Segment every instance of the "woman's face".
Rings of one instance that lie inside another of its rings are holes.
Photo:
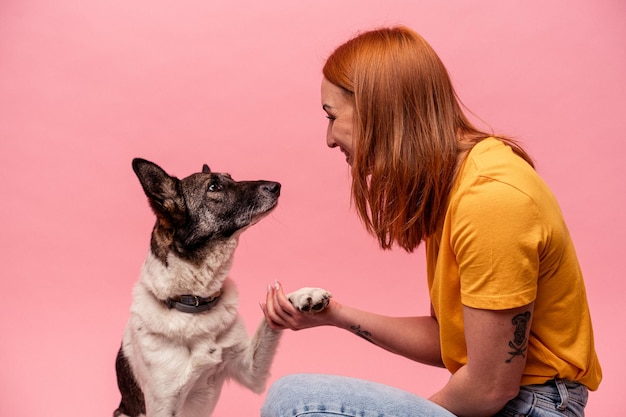
[[[327,145],[331,148],[338,147],[346,156],[346,162],[351,165],[353,161],[353,137],[352,132],[353,122],[354,106],[352,102],[345,91],[339,87],[331,83],[324,77],[321,86],[321,96],[322,108],[327,114],[327,118],[329,119],[327,131]]]

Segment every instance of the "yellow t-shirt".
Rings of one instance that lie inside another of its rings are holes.
[[[601,379],[601,368],[595,351],[592,327],[583,279],[573,244],[556,199],[534,169],[502,142],[489,137],[473,147],[462,166],[450,195],[448,208],[441,229],[426,241],[428,281],[432,305],[440,326],[442,356],[446,367],[453,373],[467,363],[467,356],[462,309],[463,305],[477,309],[500,310],[520,307],[535,301],[526,365],[521,385],[540,384],[557,377],[580,382],[592,390],[597,389]]]

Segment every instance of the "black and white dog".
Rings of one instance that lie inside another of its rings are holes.
[[[134,287],[130,316],[116,362],[117,379],[122,398],[114,417],[174,417],[209,416],[215,407],[224,381],[230,377],[258,394],[264,390],[270,367],[281,332],[271,330],[263,318],[254,336],[250,338],[237,311],[238,299],[236,288],[228,276],[239,235],[272,211],[277,205],[281,184],[269,181],[234,181],[229,174],[212,173],[206,164],[201,172],[193,174],[181,180],[168,174],[154,163],[136,158],[132,164],[157,219],[152,232],[150,250],[143,265],[140,278]],[[330,294],[319,288],[303,288],[290,295],[291,302],[302,311],[321,311],[328,305]]]

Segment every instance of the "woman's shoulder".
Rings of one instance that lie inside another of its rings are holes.
[[[476,164],[483,169],[487,169],[494,166],[499,166],[513,162],[519,163],[528,166],[531,170],[532,168],[525,160],[515,153],[509,145],[500,139],[493,137],[488,137],[477,143],[470,151],[467,158],[471,160]]]
[[[466,158],[459,173],[451,198],[452,205],[459,204],[462,200],[468,204],[472,202],[484,207],[490,204],[501,206],[504,202],[510,203],[516,201],[522,205],[531,205],[546,208],[550,207],[555,208],[557,204],[550,189],[532,166],[521,157],[517,155],[509,145],[495,138],[487,138],[475,145]]]
[[[459,174],[459,181],[464,182],[473,181],[477,178],[488,179],[526,188],[524,184],[529,181],[534,182],[539,179],[537,174],[533,167],[524,160],[523,158],[516,154],[510,146],[497,138],[491,137],[483,140],[476,144],[469,152]]]

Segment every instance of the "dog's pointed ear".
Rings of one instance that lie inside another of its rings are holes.
[[[132,166],[156,215],[161,218],[164,218],[171,222],[177,222],[184,219],[184,200],[180,192],[180,179],[169,175],[161,168],[157,165],[144,159],[136,158],[132,161]]]
[[[211,172],[210,168],[209,167],[207,164],[204,164],[202,168],[202,173],[206,174],[210,174]]]

